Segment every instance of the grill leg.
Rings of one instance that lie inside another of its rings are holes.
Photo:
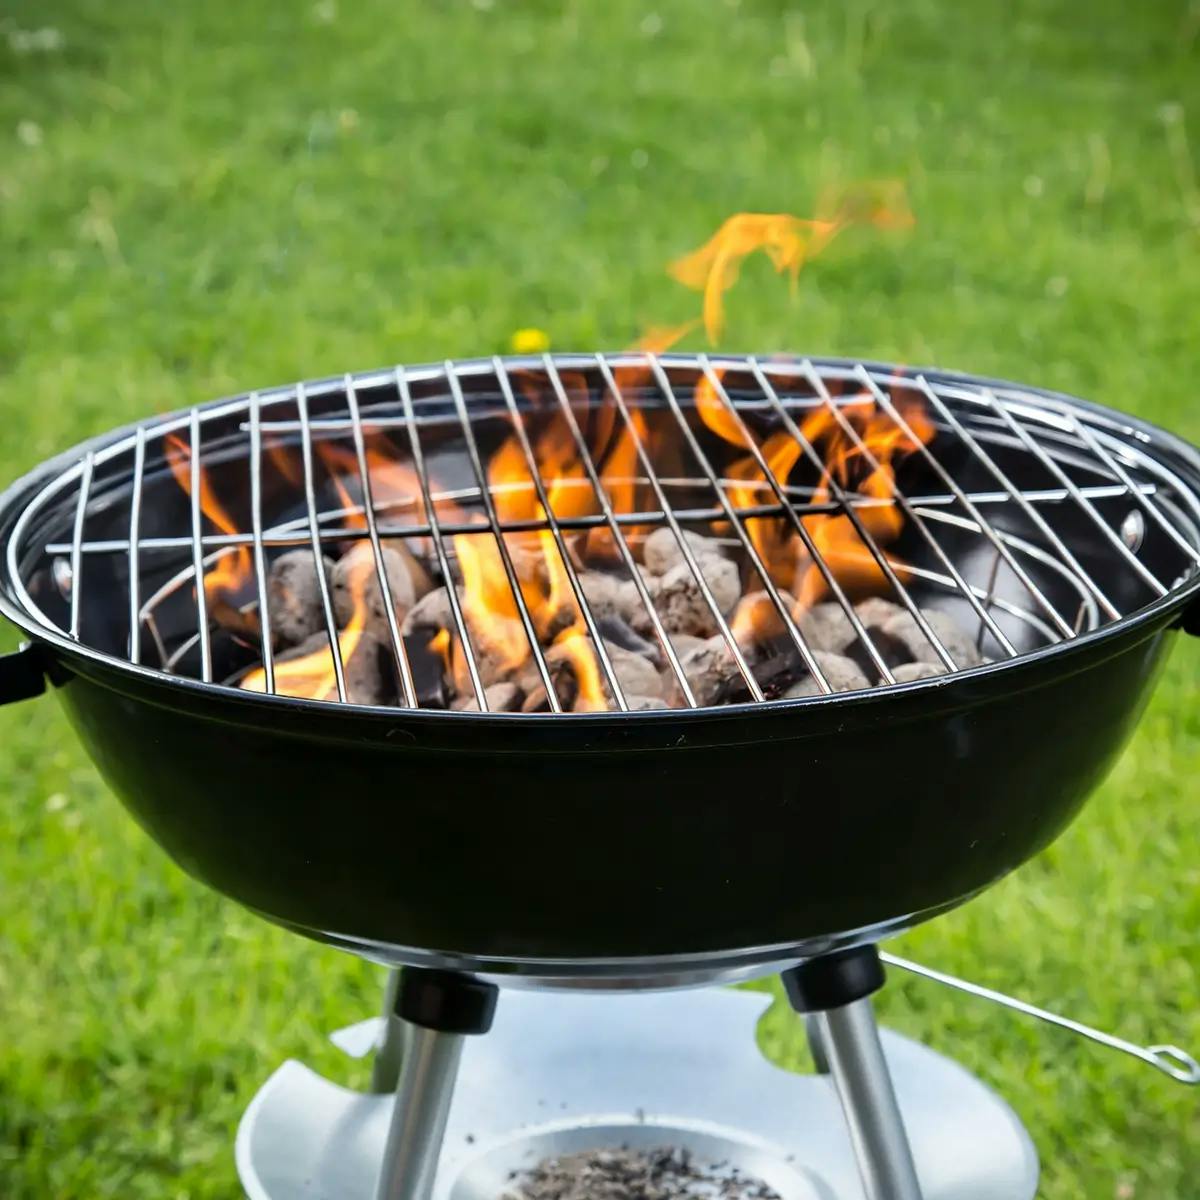
[[[406,1041],[393,1114],[386,1142],[376,1194],[377,1200],[427,1200],[432,1191],[465,1035],[486,1033],[492,1024],[497,988],[466,976],[447,972],[404,969],[396,986],[395,1015],[411,1026]]]
[[[384,1031],[373,1061],[372,1070],[371,1091],[380,1094],[394,1093],[398,1086],[402,1061],[405,1055],[405,1045],[410,1027],[396,1015],[396,1003],[401,974],[400,970],[391,970],[388,975],[383,1006]]]
[[[784,983],[794,1009],[805,1014],[838,1092],[868,1200],[922,1200],[911,1151],[882,1049],[869,995],[883,984],[883,971],[874,947],[839,953],[802,963],[784,974]]]

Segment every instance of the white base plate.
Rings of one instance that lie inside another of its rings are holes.
[[[678,1145],[691,1149],[697,1162],[728,1163],[772,1186],[783,1200],[862,1200],[863,1194],[834,1087],[828,1077],[788,1073],[767,1062],[756,1047],[755,1028],[771,999],[756,992],[717,990],[611,995],[503,991],[491,1033],[466,1041],[437,1176],[433,1200],[499,1200],[511,1185],[511,1174],[553,1154],[600,1147]],[[394,1098],[347,1091],[294,1060],[283,1063],[257,1094],[240,1123],[236,1147],[238,1172],[250,1200],[372,1200]],[[1039,1175],[1036,1154],[1026,1130],[1005,1102],[955,1062],[885,1029],[883,1043],[926,1200],[1033,1200]],[[375,1019],[339,1032],[333,1040],[352,1054],[373,1047],[383,1024]]]

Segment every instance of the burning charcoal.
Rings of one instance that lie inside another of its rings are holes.
[[[314,553],[309,549],[295,549],[287,552],[274,560],[269,570],[267,588],[267,602],[273,641],[280,646],[296,646],[325,628],[325,623]],[[323,561],[326,572],[331,572],[335,564],[326,557]]]
[[[686,562],[680,562],[663,577],[661,589],[656,604],[667,632],[707,636],[716,632],[717,624],[697,580]],[[710,555],[700,559],[699,564],[705,580],[722,614],[728,613],[738,601],[740,594],[740,581],[737,566],[727,559]]]
[[[797,624],[811,649],[841,655],[857,642],[857,636],[848,615],[838,602],[824,602],[816,605],[799,616]]]
[[[342,665],[347,702],[353,704],[385,704],[393,698],[381,662],[381,643],[369,632],[364,632]],[[331,672],[333,668],[328,634],[323,631],[312,635],[300,644],[276,656],[275,660],[277,680],[282,673],[280,667],[313,655],[322,670]],[[333,701],[339,698],[335,684],[321,699]]]
[[[705,706],[715,703],[736,679],[740,679],[740,671],[724,638],[718,635],[708,638],[680,657],[680,664],[698,705]]]
[[[982,658],[974,642],[951,617],[937,609],[923,608],[921,613],[959,668],[964,669],[979,665]],[[912,614],[905,611],[894,616],[882,626],[882,634],[900,643],[909,651],[908,658],[919,662],[943,664],[932,644],[921,630]]]
[[[653,531],[646,539],[643,545],[643,560],[648,571],[654,575],[664,576],[674,567],[686,561],[673,530],[669,527],[663,526]],[[723,550],[716,540],[684,529],[683,534],[698,561],[706,556],[723,557]]]
[[[612,642],[606,641],[605,648],[615,676],[623,694],[627,697],[633,694],[648,696],[661,696],[663,692],[663,682],[656,666],[645,657]]]
[[[561,707],[565,711],[570,711],[578,693],[578,686],[567,648],[561,643],[544,651],[543,657]],[[550,711],[541,673],[533,659],[529,657],[521,666],[513,681],[525,696],[520,709],[525,712]]]
[[[360,581],[367,607],[369,627],[379,636],[386,636],[388,627],[385,606],[379,585],[378,570],[370,541],[357,542],[334,566],[331,576],[332,601],[339,623],[346,624],[352,616],[354,607],[354,583]],[[428,574],[401,542],[395,541],[381,546],[381,554],[397,620],[402,622],[417,600],[429,592],[431,585]]]
[[[523,697],[519,688],[511,682],[500,682],[485,688],[484,693],[489,712],[514,712],[520,708]],[[458,698],[450,704],[450,708],[461,711],[481,711],[476,696]]]
[[[871,687],[870,682],[856,662],[846,656],[815,650],[813,656],[833,691],[838,692],[852,691]],[[803,679],[792,685],[782,694],[787,699],[799,698],[824,694],[815,676],[809,674]]]
[[[917,662],[905,663],[891,669],[897,683],[906,683],[940,676],[946,673],[945,668],[939,663]]]

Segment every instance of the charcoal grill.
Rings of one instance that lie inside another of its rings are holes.
[[[1131,732],[1176,629],[1200,632],[1200,455],[1175,437],[1128,416],[1043,390],[942,372],[836,360],[612,354],[470,361],[381,371],[263,391],[156,418],[89,442],[38,468],[0,496],[0,609],[30,640],[0,663],[0,699],[32,697],[50,681],[102,773],[136,817],[187,871],[272,920],[389,965],[409,967],[405,1015],[419,1030],[399,1109],[424,1116],[393,1128],[383,1195],[424,1196],[432,1186],[427,1145],[439,1143],[459,1034],[484,1029],[494,982],[617,986],[696,983],[791,967],[794,1003],[830,1017],[826,1031],[869,1195],[916,1195],[864,999],[879,981],[873,943],[972,896],[1047,844],[1076,812]],[[320,574],[320,606],[335,678],[329,702],[280,694],[266,590],[270,561],[288,549],[368,542],[381,585],[386,546],[419,546],[443,581],[460,580],[456,536],[492,538],[546,694],[547,713],[490,712],[477,637],[454,587],[447,594],[477,711],[447,711],[389,600],[384,643],[395,688],[390,704],[352,703],[328,576]],[[677,690],[675,706],[632,712],[570,552],[574,540],[603,530],[643,603]],[[556,546],[604,681],[608,712],[564,712],[509,550],[510,534],[546,532]],[[637,537],[668,527],[737,669],[733,703],[701,705],[637,569]],[[875,686],[838,693],[763,559],[752,530],[762,519],[782,520],[855,630],[856,649]],[[779,700],[717,602],[685,533],[714,530],[773,609],[815,694]],[[822,515],[847,521],[893,600],[909,614],[935,652],[937,674],[903,684],[812,530]],[[914,445],[883,493],[859,490],[830,472],[803,430],[812,413],[827,413],[861,462],[876,461],[849,416],[867,402]],[[592,511],[560,515],[532,448],[548,410],[569,428]],[[542,516],[507,522],[486,468],[501,440],[515,433]],[[629,502],[616,499],[594,437],[603,424],[628,432],[636,451]],[[407,494],[377,500],[367,449],[386,437],[413,483]],[[250,593],[217,612],[202,580],[239,556],[253,568]],[[359,501],[322,474],[320,449],[339,442],[357,466]],[[933,604],[973,634],[976,666],[959,660],[926,615]],[[761,452],[765,437],[782,432],[800,448],[798,467],[781,479]],[[737,451],[699,418],[697,394],[706,388],[745,443]],[[750,452],[762,472],[749,502],[728,475],[733,456]],[[904,515],[903,534],[884,545],[869,514],[882,506]],[[914,402],[933,427],[927,445],[908,425]],[[180,488],[170,446],[185,446],[189,486]],[[229,519],[214,523],[204,489],[218,495]],[[237,686],[261,664],[263,694]]]

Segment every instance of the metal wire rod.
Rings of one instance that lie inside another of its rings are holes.
[[[431,498],[423,451],[413,415],[413,405],[407,376],[402,366],[396,366],[393,380],[406,417],[410,449],[421,492],[424,511],[428,522],[428,532],[433,544],[450,606],[452,616],[477,705],[482,713],[488,711],[486,696],[473,647],[469,638],[455,579],[451,569],[435,504]]]
[[[392,591],[377,525],[369,471],[366,458],[363,430],[353,378],[348,374],[345,378],[345,394],[352,417],[352,430],[363,500],[363,509],[394,660],[399,676],[405,702],[410,709],[418,707],[414,681],[408,656],[399,628]]]

